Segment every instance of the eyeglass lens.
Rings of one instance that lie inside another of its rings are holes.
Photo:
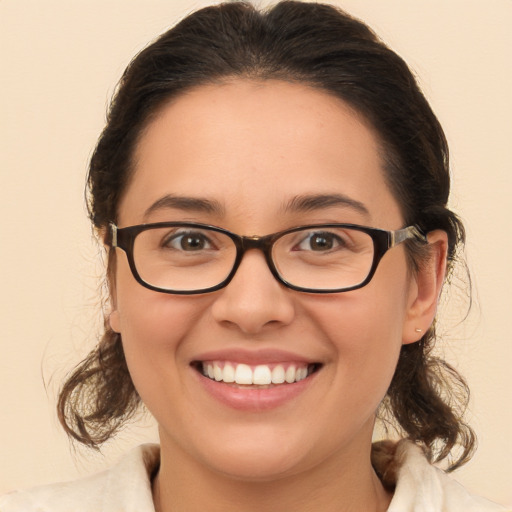
[[[164,290],[187,291],[206,289],[220,284],[228,277],[236,261],[237,249],[234,240],[224,233],[206,228],[185,226],[157,227],[140,232],[135,239],[133,253],[135,265],[141,279],[148,284]],[[344,227],[314,227],[286,233],[274,242],[271,254],[275,267],[282,278],[294,286],[311,289],[334,290],[356,286],[367,278],[373,264],[374,244],[370,235],[362,231]]]

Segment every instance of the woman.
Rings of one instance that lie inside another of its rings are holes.
[[[14,494],[0,501],[1,510],[262,510],[382,511],[435,510],[503,510],[499,506],[472,496],[429,463],[447,459],[453,469],[471,458],[475,436],[460,416],[466,399],[464,381],[451,367],[429,355],[435,338],[434,320],[438,297],[464,235],[462,224],[446,206],[449,191],[448,152],[442,129],[403,61],[383,45],[366,26],[329,6],[284,1],[264,14],[241,2],[208,8],[191,15],[136,57],[125,73],[89,167],[90,216],[107,248],[111,307],[101,344],[63,385],[58,412],[68,435],[93,448],[110,438],[143,403],[158,421],[161,445],[137,449],[109,473],[83,481]],[[395,420],[405,440],[371,445],[376,414]]]

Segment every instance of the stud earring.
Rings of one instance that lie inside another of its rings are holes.
[[[417,333],[421,333],[422,331],[422,329],[416,328],[415,329],[416,334]]]

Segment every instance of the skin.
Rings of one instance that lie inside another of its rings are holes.
[[[447,236],[442,231],[429,234],[432,257],[415,275],[408,269],[403,245],[391,250],[383,258],[372,281],[362,289],[340,294],[317,295],[290,291],[273,278],[260,251],[249,251],[230,285],[216,292],[192,296],[169,295],[148,290],[133,280],[124,252],[118,249],[111,321],[114,330],[121,333],[130,373],[140,396],[159,424],[161,441],[161,467],[153,485],[157,511],[234,511],[321,510],[326,512],[386,510],[391,497],[382,487],[370,464],[371,440],[376,411],[390,383],[402,344],[415,342],[432,321],[444,273]],[[220,226],[242,235],[263,235],[303,224],[326,222],[346,222],[392,230],[404,227],[400,208],[384,181],[377,136],[365,121],[337,98],[306,86],[276,81],[239,80],[194,89],[165,106],[142,135],[135,153],[135,171],[119,206],[119,227],[159,221],[194,221]],[[300,394],[280,407],[261,411],[240,411],[217,402],[201,385],[202,378],[190,363],[209,350],[239,350],[261,352],[279,348],[323,365]],[[362,204],[367,212],[343,204],[297,212],[283,207],[296,196],[336,192]],[[174,207],[149,208],[167,194],[212,200],[220,207],[217,211]]]

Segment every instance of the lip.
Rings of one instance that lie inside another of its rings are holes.
[[[265,364],[294,363],[307,364],[319,363],[319,361],[290,352],[277,349],[263,349],[250,351],[243,349],[232,349],[230,350],[224,350],[210,351],[199,354],[193,358],[193,362],[217,360],[233,361],[238,363],[242,363],[250,365]]]
[[[219,360],[233,361],[250,365],[264,364],[269,365],[280,363],[313,364],[318,364],[318,362],[306,357],[291,352],[279,350],[259,350],[251,351],[243,350],[227,350],[211,351],[200,354],[191,362],[191,367],[201,387],[208,395],[221,404],[237,411],[258,412],[270,410],[282,407],[291,402],[307,391],[317,378],[318,370],[304,379],[290,384],[281,384],[269,387],[247,386],[242,386],[215,381],[203,375],[196,367],[200,361]]]

